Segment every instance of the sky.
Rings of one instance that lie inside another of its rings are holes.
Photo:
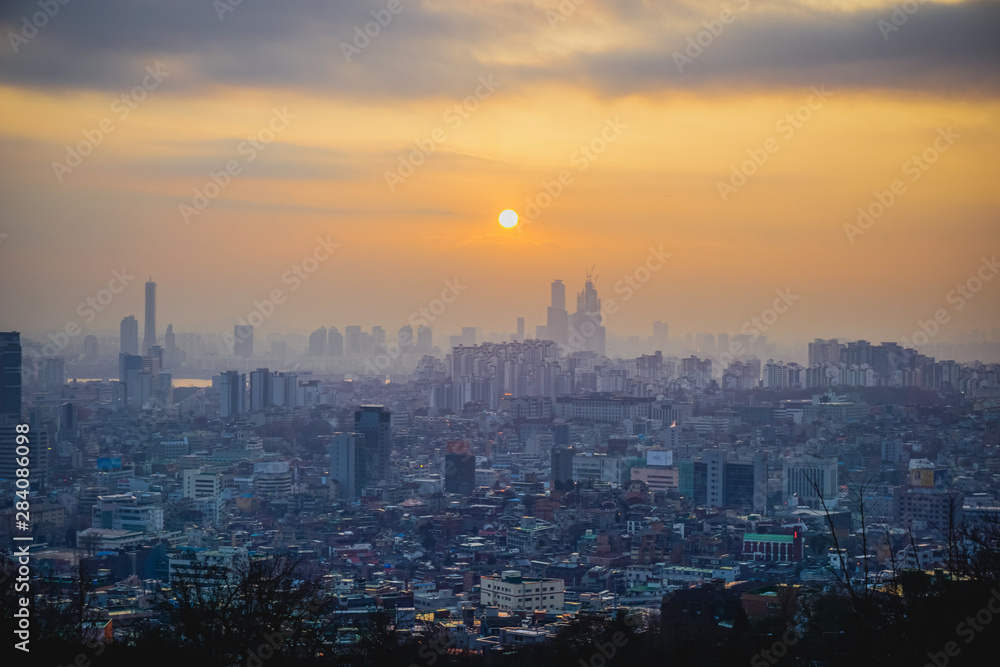
[[[899,341],[937,317],[936,341],[999,325],[1000,190],[995,184],[1000,143],[1000,5],[996,2],[562,0],[367,0],[332,2],[315,0],[9,1],[0,4],[0,233],[0,329],[114,331],[125,314],[143,318],[143,284],[151,275],[158,288],[158,326],[183,331],[229,332],[237,319],[259,312],[261,333],[309,330],[324,325],[397,328],[429,311],[439,332],[477,325],[486,331],[514,331],[516,317],[525,317],[529,334],[544,321],[551,280],[563,279],[571,309],[590,269],[608,308],[604,322],[615,335],[650,335],[652,320],[668,321],[672,332],[736,332],[786,297],[767,335],[777,339],[836,337]],[[519,212],[519,225],[505,230],[496,217],[505,208]]]

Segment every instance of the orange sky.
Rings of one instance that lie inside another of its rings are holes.
[[[434,325],[440,332],[476,324],[487,331],[513,331],[515,317],[525,316],[530,334],[543,319],[551,279],[563,278],[571,303],[590,265],[597,265],[599,292],[620,302],[607,327],[619,335],[650,333],[652,320],[668,321],[673,331],[738,332],[742,323],[769,306],[780,287],[801,297],[769,332],[775,338],[835,336],[898,340],[942,307],[954,315],[942,337],[998,325],[1000,280],[990,281],[959,312],[946,296],[1000,249],[995,161],[998,123],[996,22],[985,25],[981,45],[960,28],[998,15],[991,3],[925,4],[885,40],[876,22],[891,17],[892,3],[721,2],[717,3],[582,3],[552,29],[545,11],[558,12],[559,2],[467,2],[409,2],[349,64],[338,47],[388,2],[357,3],[330,16],[285,21],[252,52],[271,72],[239,58],[273,9],[242,5],[219,21],[213,12],[199,19],[214,41],[175,39],[185,27],[128,14],[110,18],[163,37],[163,44],[128,38],[108,49],[86,27],[102,10],[69,5],[18,52],[0,55],[0,192],[4,205],[0,244],[7,288],[0,293],[0,329],[38,330],[80,320],[77,304],[106,286],[114,268],[138,277],[84,329],[115,331],[122,315],[142,315],[143,282],[150,273],[158,283],[160,327],[222,332],[276,288],[287,296],[261,332],[380,324],[393,331],[455,279],[467,287]],[[185,220],[180,209],[232,160],[241,170],[205,209]],[[282,276],[313,251],[320,236],[340,246],[297,290]],[[661,246],[673,256],[630,297],[614,286]],[[728,7],[733,18],[681,72],[673,57]],[[906,188],[868,229],[845,229],[896,179]],[[166,74],[126,116],[114,100],[139,83],[155,62]],[[572,180],[534,220],[525,220],[526,206],[567,169]],[[435,150],[391,190],[385,176],[422,143]],[[85,130],[101,140],[72,172],[56,174],[69,146],[86,140]],[[271,123],[277,108],[294,117],[249,159],[246,141]],[[752,153],[767,159],[723,200],[719,187]],[[1,15],[5,35],[33,5],[23,3]],[[522,224],[505,231],[495,217],[504,207],[518,210]],[[465,118],[450,110],[478,88],[482,98]],[[613,139],[592,161],[579,151],[602,134]],[[57,60],[64,50],[82,50],[78,65]],[[936,161],[922,169],[907,161],[925,152]],[[828,92],[825,102],[810,96],[813,85]],[[479,78],[492,79],[496,90],[485,94]],[[952,143],[934,141],[951,127]]]

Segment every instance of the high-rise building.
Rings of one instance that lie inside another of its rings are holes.
[[[336,327],[330,327],[328,334],[328,345],[329,355],[335,357],[341,357],[344,353],[344,338],[343,336]]]
[[[165,335],[164,349],[167,354],[173,354],[177,351],[176,342],[176,338],[173,329],[172,324],[168,324]]]
[[[316,357],[327,356],[328,352],[327,340],[328,340],[327,330],[324,326],[312,332],[309,337],[308,344],[308,355]]]
[[[0,414],[12,416],[18,418],[21,414],[21,380],[22,350],[19,336],[19,332],[0,332],[0,386]]]
[[[468,347],[476,345],[476,327],[462,327],[461,334],[462,345]]]
[[[298,374],[290,372],[274,372],[271,377],[271,405],[278,407],[297,407],[303,405],[303,400],[300,400],[298,388]]]
[[[345,328],[345,353],[348,355],[360,355],[362,352],[362,334],[361,327],[356,325],[352,325]]]
[[[144,335],[142,353],[145,353],[151,346],[156,345],[156,325],[155,321],[156,299],[156,283],[150,279],[145,285],[145,312]]]
[[[475,457],[471,452],[468,441],[449,441],[446,446],[445,463],[445,492],[465,495],[469,495],[473,492],[475,485]]]
[[[547,310],[547,317],[545,329],[546,337],[564,346],[568,343],[569,317],[566,309],[565,286],[561,279],[552,281],[551,288],[551,304]]]
[[[165,334],[163,366],[170,369],[175,369],[183,365],[186,360],[186,354],[178,347],[176,337],[172,324],[168,324]]]
[[[99,345],[97,337],[93,335],[87,335],[83,341],[83,356],[89,361],[95,360],[99,354]]]
[[[250,410],[265,410],[272,405],[273,396],[272,381],[272,376],[268,368],[258,368],[257,370],[250,373]]]
[[[422,353],[427,353],[431,352],[433,348],[432,331],[427,325],[419,325],[417,332],[417,350]]]
[[[122,319],[120,327],[120,353],[124,354],[139,355],[138,323],[135,317],[130,315]]]
[[[517,330],[515,340],[518,341],[523,341],[525,334],[525,319],[522,317],[517,317]]]
[[[346,499],[355,498],[361,496],[367,483],[365,447],[365,437],[357,433],[335,433],[330,444],[331,478],[337,482],[339,487],[338,497]]]
[[[826,340],[818,338],[808,345],[808,361],[810,366],[826,364],[836,364],[840,362],[840,352],[841,346],[837,339]]]
[[[233,356],[241,358],[251,358],[253,355],[253,325],[242,325],[236,324],[234,328]]]
[[[839,488],[838,483],[838,462],[835,457],[822,458],[806,454],[798,457],[785,459],[783,463],[783,502],[787,504],[793,499],[800,506],[807,506],[814,509],[831,508],[836,507]]]
[[[386,332],[384,328],[378,325],[372,326],[371,335],[371,339],[373,348],[376,353],[385,351],[386,341]]]
[[[601,302],[591,276],[588,271],[584,288],[577,296],[577,309],[573,316],[571,330],[568,342],[570,348],[576,351],[591,351],[603,356],[606,349],[606,331],[602,323]]]
[[[766,460],[763,453],[756,453],[752,461],[728,461],[725,452],[720,450],[705,450],[699,457],[678,463],[678,484],[681,495],[691,498],[696,505],[708,507],[747,508],[758,511],[765,509],[767,475]]]
[[[142,407],[141,374],[143,370],[143,356],[121,353],[119,357],[119,379],[124,391],[123,400],[125,409],[138,409]]]
[[[218,385],[220,401],[220,417],[227,418],[236,416],[245,412],[245,398],[246,376],[235,371],[227,371],[220,374],[218,381]]]
[[[399,330],[397,334],[397,343],[401,352],[402,351],[413,350],[416,343],[414,336],[414,331],[412,326],[408,325],[404,325]]]
[[[367,478],[369,485],[388,480],[390,451],[391,417],[390,411],[382,405],[362,405],[355,413],[354,431],[363,435],[365,439],[365,453]]]
[[[553,490],[562,491],[568,491],[572,490],[574,486],[573,477],[573,457],[578,452],[572,447],[554,447],[551,451],[551,484]]]
[[[0,479],[15,479],[16,472],[18,424],[21,423],[21,375],[22,353],[19,336],[19,332],[0,332]],[[28,432],[29,442],[36,442],[36,434]],[[35,463],[36,456],[32,456],[30,460]]]

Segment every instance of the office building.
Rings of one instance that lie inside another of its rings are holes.
[[[365,439],[365,447],[366,469],[368,483],[373,485],[383,481],[388,481],[390,449],[391,419],[390,411],[382,405],[363,405],[355,413],[354,432],[362,435]]]
[[[480,576],[480,594],[481,604],[486,607],[496,606],[502,609],[519,610],[534,610],[538,609],[561,610],[564,604],[565,590],[565,583],[563,579],[530,578],[522,576],[519,570],[508,570],[499,575]]]
[[[471,453],[468,441],[450,441],[446,443],[445,466],[445,492],[465,495],[469,495],[473,492],[475,485],[475,456]]]
[[[119,380],[124,390],[123,400],[125,409],[141,409],[143,402],[143,395],[140,376],[143,371],[143,356],[121,353],[119,357]]]
[[[551,288],[551,304],[547,310],[547,318],[545,328],[545,338],[554,341],[563,346],[567,345],[569,329],[568,313],[566,308],[565,287],[561,279],[552,281]]]
[[[162,531],[164,527],[164,512],[163,508],[143,500],[133,493],[99,496],[96,503],[92,507],[92,528],[129,531],[156,532]]]
[[[838,462],[836,458],[822,458],[810,455],[804,455],[798,457],[785,459],[783,463],[783,502],[818,509],[825,507],[829,509],[836,507],[838,490]]]
[[[156,308],[156,283],[150,279],[145,285],[145,311],[144,334],[142,353],[145,353],[149,348],[157,343],[155,314]]]
[[[0,414],[17,417],[21,416],[22,352],[19,332],[0,332],[0,375]]]
[[[602,324],[601,301],[599,297],[590,272],[587,272],[584,289],[577,296],[577,309],[572,318],[572,323],[568,341],[569,348],[575,351],[591,351],[601,356],[605,356],[606,346],[606,329]]]
[[[367,483],[365,447],[365,437],[357,433],[334,433],[330,443],[330,459],[331,465],[330,478],[338,484],[338,497],[342,499],[356,498],[361,496]]]
[[[550,476],[552,489],[558,491],[570,491],[574,488],[573,473],[573,457],[578,452],[572,447],[554,447],[551,451],[551,472]]]
[[[752,461],[728,461],[726,452],[719,450],[708,450],[690,460],[678,462],[678,490],[681,495],[691,499],[697,506],[724,508],[745,508],[761,512],[766,506],[766,490],[767,472],[765,455],[759,452],[755,454]]]
[[[199,468],[191,468],[183,470],[183,477],[182,490],[184,498],[198,498],[209,497],[216,498],[221,490],[221,475],[209,473]]]
[[[135,317],[130,315],[122,319],[120,326],[120,353],[124,354],[139,355],[138,323]]]
[[[17,426],[21,421],[22,399],[21,374],[22,354],[19,332],[0,332],[0,479],[15,479],[16,470]],[[34,442],[36,435],[29,432],[29,442]]]

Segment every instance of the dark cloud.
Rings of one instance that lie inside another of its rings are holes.
[[[467,95],[477,76],[492,73],[510,85],[567,82],[588,86],[603,95],[667,92],[680,89],[743,88],[826,84],[840,88],[893,88],[941,93],[957,91],[996,93],[1000,60],[1000,6],[996,3],[924,4],[886,39],[876,21],[890,19],[891,8],[852,12],[807,10],[799,6],[735,9],[733,21],[680,72],[673,59],[702,28],[690,3],[658,3],[636,0],[618,3],[590,1],[553,30],[543,9],[551,4],[400,1],[404,9],[348,63],[342,49],[389,1],[244,0],[220,20],[215,7],[228,0],[111,0],[99,2],[70,1],[15,54],[7,33],[19,31],[23,17],[39,12],[37,2],[17,0],[0,5],[0,24],[6,43],[0,50],[0,81],[21,86],[54,89],[127,90],[141,79],[145,65],[160,59],[180,70],[170,83],[173,92],[197,92],[225,85],[306,90],[333,97],[400,98]],[[575,51],[558,51],[603,28],[615,36],[629,34],[628,44],[596,51],[584,43]],[[526,57],[501,62],[484,55],[512,50]]]

